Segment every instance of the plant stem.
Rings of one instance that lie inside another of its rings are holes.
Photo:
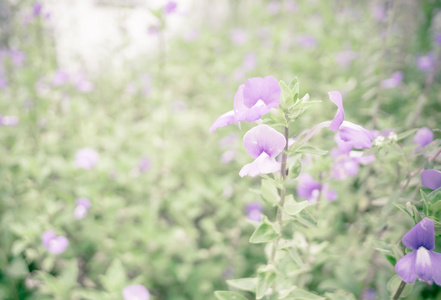
[[[282,211],[285,199],[286,193],[286,189],[285,182],[286,176],[287,156],[288,146],[289,132],[289,128],[285,126],[284,133],[286,143],[285,148],[282,155],[281,170],[281,174],[283,181],[283,182],[280,194],[280,199],[277,210],[277,215],[276,220],[279,226],[280,231],[282,228],[282,221],[283,213]],[[278,243],[280,239],[280,236],[274,241],[273,246],[271,253],[271,258],[270,262],[274,264]]]
[[[393,300],[397,300],[399,299],[401,294],[405,287],[406,283],[403,281],[402,281],[395,294],[393,297]]]

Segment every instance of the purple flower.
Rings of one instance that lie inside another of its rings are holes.
[[[382,81],[381,84],[382,87],[386,89],[389,89],[394,88],[400,85],[403,79],[403,73],[401,72],[394,72],[391,77]]]
[[[247,218],[250,220],[260,222],[262,218],[262,205],[258,202],[253,202],[246,205],[245,209],[247,214]]]
[[[239,29],[234,29],[230,31],[230,37],[233,44],[238,45],[242,45],[246,43],[248,39],[248,35],[246,31],[238,28]]]
[[[65,251],[69,243],[68,239],[66,237],[62,236],[57,236],[53,230],[48,230],[43,233],[41,237],[43,246],[51,253],[54,254],[59,254]]]
[[[279,1],[273,0],[267,6],[267,10],[270,14],[275,15],[279,13],[281,8],[281,5]]]
[[[99,159],[98,153],[94,150],[91,148],[84,148],[77,151],[75,158],[75,166],[78,168],[87,169],[85,170],[91,169],[96,165]]]
[[[280,170],[280,164],[274,158],[281,153],[285,147],[286,143],[285,137],[280,133],[267,125],[263,124],[255,127],[248,131],[243,138],[245,149],[250,156],[255,159],[253,162],[246,165],[241,169],[239,174],[241,177],[248,176],[256,176],[260,174],[267,174],[276,172]]]
[[[82,219],[86,217],[88,210],[89,209],[91,204],[90,203],[89,199],[85,198],[78,198],[76,201],[76,207],[74,211],[74,215],[76,219]]]
[[[72,80],[74,85],[79,92],[84,93],[88,93],[92,91],[94,87],[92,83],[85,78],[82,74],[77,74]]]
[[[429,52],[428,54],[421,56],[420,55],[417,59],[417,65],[420,70],[424,72],[427,72],[432,71],[435,65],[435,58],[433,52]]]
[[[122,293],[124,300],[148,300],[150,299],[150,295],[147,289],[142,285],[128,285],[130,286],[126,286],[123,290]]]
[[[161,30],[160,26],[156,25],[152,25],[148,27],[147,31],[148,35],[157,35],[160,31]]]
[[[37,3],[34,4],[33,9],[33,13],[34,17],[36,17],[40,16],[40,15],[42,11],[42,4],[37,2]]]
[[[19,124],[19,118],[16,116],[1,116],[0,114],[0,126],[6,126],[10,127],[15,126]]]
[[[423,127],[418,130],[414,138],[413,143],[419,145],[416,149],[419,150],[423,148],[427,145],[431,143],[433,140],[433,135],[434,137],[432,130],[426,127]]]
[[[290,12],[295,12],[297,9],[297,4],[296,2],[292,0],[287,0],[289,1],[285,1],[285,5],[287,10]]]
[[[379,5],[375,5],[373,9],[373,15],[375,19],[382,22],[386,22],[387,18],[387,13],[384,7]]]
[[[233,124],[233,123],[242,121],[253,122],[259,119],[273,108],[278,108],[280,101],[281,89],[276,79],[270,75],[264,78],[256,77],[248,79],[245,84],[240,86],[237,91],[234,98],[234,110],[228,112],[220,116],[213,124],[210,128],[210,132],[214,132],[217,128]]]
[[[164,9],[164,13],[167,14],[171,14],[175,12],[177,8],[177,3],[174,1],[170,1],[165,5]]]
[[[370,132],[361,126],[344,120],[344,111],[341,94],[337,91],[333,91],[328,93],[331,101],[337,106],[337,111],[329,127],[332,131],[339,131],[340,138],[344,141],[350,143],[353,148],[358,149],[372,148],[372,142],[373,138]]]
[[[441,45],[441,33],[436,33],[434,37],[434,41],[440,45]]]
[[[441,254],[432,251],[435,247],[435,240],[434,221],[428,218],[424,218],[409,231],[402,239],[403,244],[408,248],[414,251],[407,254],[398,261],[395,266],[395,270],[404,282],[409,283],[413,283],[417,277],[421,281],[426,281],[430,283],[434,281],[437,285],[441,285]]]
[[[307,35],[303,35],[298,37],[297,40],[300,45],[301,46],[305,48],[315,48],[317,45],[317,41],[315,37]]]
[[[343,67],[348,67],[352,61],[356,59],[357,57],[357,53],[351,50],[346,50],[344,51],[338,52],[335,56],[335,60]]]
[[[68,83],[69,79],[70,79],[70,75],[66,72],[65,71],[60,69],[61,70],[57,70],[52,79],[52,85],[56,87],[58,87],[67,83]]]
[[[424,170],[421,174],[421,179],[423,186],[424,186],[432,190],[435,190],[441,187],[441,171],[436,170],[432,169],[426,169],[428,170]]]
[[[14,66],[18,67],[22,66],[24,62],[26,57],[24,53],[21,51],[13,49],[14,50],[10,50],[9,55]]]
[[[145,157],[142,157],[138,165],[138,168],[141,173],[143,173],[149,170],[151,166],[151,162],[149,158]]]
[[[328,190],[327,184],[322,184],[314,180],[311,175],[307,174],[300,174],[298,178],[297,195],[301,198],[307,199],[309,203],[316,203],[320,195],[320,194],[324,194],[326,199],[329,201],[334,201],[337,197],[337,193],[332,190]]]

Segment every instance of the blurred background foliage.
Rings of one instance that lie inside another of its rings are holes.
[[[192,19],[193,36],[168,31],[167,22],[172,15],[158,14],[163,26],[149,36],[158,48],[130,59],[120,58],[118,51],[92,71],[82,64],[81,71],[64,70],[57,57],[57,41],[49,21],[57,15],[43,15],[51,6],[42,4],[43,11],[38,13],[34,1],[2,0],[0,4],[0,113],[3,117],[0,135],[0,299],[121,299],[121,289],[128,284],[144,284],[155,299],[214,299],[213,291],[228,289],[225,279],[251,277],[265,259],[264,248],[247,242],[256,225],[246,218],[245,205],[259,200],[258,179],[238,177],[238,171],[248,160],[240,138],[252,125],[230,126],[209,134],[208,128],[219,115],[231,109],[236,88],[250,77],[271,75],[286,82],[298,75],[302,95],[308,92],[312,100],[323,100],[299,119],[292,136],[334,116],[335,108],[327,99],[327,91],[340,90],[343,95],[347,119],[372,130],[392,129],[398,133],[417,127],[440,128],[441,112],[440,42],[441,26],[441,0],[373,1],[223,1],[228,13],[214,21],[209,1],[195,4],[203,13]],[[385,147],[375,163],[362,169],[358,176],[337,184],[338,200],[320,211],[325,221],[320,228],[302,230],[297,237],[324,246],[313,251],[305,249],[304,257],[310,257],[310,269],[298,279],[305,287],[320,294],[334,290],[345,290],[361,300],[367,288],[375,289],[378,299],[386,299],[390,293],[387,284],[395,272],[384,253],[399,245],[401,237],[413,224],[400,210],[382,200],[393,195],[399,204],[418,200],[418,177],[413,178],[405,190],[397,193],[407,173],[402,156],[412,156],[409,168],[414,169],[425,161],[423,153],[433,153],[438,144],[417,155],[409,147],[401,151]],[[63,254],[53,255],[42,246],[41,235],[47,229],[68,237],[69,245]],[[75,167],[76,152],[84,148],[93,148],[100,158],[94,169],[86,170]],[[439,287],[417,282],[409,299],[439,299]],[[90,198],[91,206],[86,217],[80,221],[74,218],[75,200],[80,197]],[[332,157],[313,159],[305,169],[317,175],[332,162]],[[335,146],[330,132],[312,140],[324,150]],[[402,80],[389,85],[383,83],[397,72],[402,72]],[[5,116],[18,116],[19,124],[5,124]],[[112,58],[122,60],[123,68],[113,68]],[[418,63],[423,56],[433,60],[425,67]],[[273,217],[275,212],[267,207],[263,213]],[[62,72],[68,73],[69,80],[63,80]],[[295,194],[295,182],[288,189]],[[180,18],[192,18],[191,13]]]

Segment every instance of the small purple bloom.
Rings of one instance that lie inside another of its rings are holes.
[[[142,157],[138,165],[138,168],[141,173],[143,173],[149,170],[151,166],[151,162],[149,158],[145,157]]]
[[[91,148],[84,148],[77,151],[75,158],[75,164],[77,168],[87,169],[85,170],[91,169],[96,165],[99,159],[99,156],[97,152]]]
[[[426,281],[430,283],[434,281],[437,285],[441,285],[441,254],[432,251],[435,247],[435,240],[434,221],[428,218],[424,218],[409,231],[402,239],[403,244],[408,248],[414,251],[407,254],[403,257],[399,259],[395,266],[395,270],[404,282],[409,283],[413,283],[417,277],[421,281]]]
[[[311,175],[307,174],[301,174],[298,176],[298,180],[297,193],[298,197],[308,200],[309,203],[316,203],[322,193],[325,197],[328,201],[332,201],[337,199],[337,193],[333,190],[329,190],[327,184],[322,184],[314,180]]]
[[[24,62],[26,57],[24,53],[23,52],[18,50],[12,49],[11,51],[10,49],[9,55],[11,60],[14,65],[14,66],[18,67],[22,66]]]
[[[434,39],[434,41],[440,45],[441,45],[441,33],[436,33]]]
[[[126,286],[123,290],[122,293],[124,300],[148,300],[150,299],[150,295],[148,290],[142,285],[128,285],[130,286]]]
[[[358,149],[372,148],[372,142],[373,138],[371,133],[367,130],[361,126],[344,120],[344,111],[341,94],[337,91],[333,91],[328,93],[331,101],[337,106],[337,111],[329,127],[332,131],[339,131],[340,137],[343,141],[350,143],[353,148]]]
[[[270,14],[275,15],[279,13],[281,8],[281,5],[279,1],[273,0],[267,6],[267,10]]]
[[[61,70],[57,70],[52,79],[52,84],[54,87],[58,87],[65,84],[69,82],[70,76],[68,73],[63,70],[59,69]]]
[[[43,233],[41,237],[43,246],[51,253],[54,254],[59,254],[65,251],[69,243],[68,239],[66,237],[62,236],[57,236],[53,230],[48,230]]]
[[[242,29],[237,28],[230,31],[230,37],[233,44],[238,45],[242,45],[246,43],[248,39],[248,35],[246,31]]]
[[[375,5],[373,9],[373,15],[375,19],[382,22],[386,22],[387,18],[387,13],[384,7],[379,5]]]
[[[264,78],[256,77],[248,79],[245,84],[240,86],[237,91],[234,98],[234,110],[221,115],[213,124],[210,128],[210,132],[214,132],[217,128],[233,124],[233,123],[242,121],[253,122],[260,119],[265,114],[269,112],[273,108],[278,108],[280,101],[281,89],[276,79],[270,75]]]
[[[262,218],[262,205],[258,202],[253,202],[246,205],[245,209],[247,214],[247,218],[250,220],[260,222]]]
[[[424,170],[421,174],[421,179],[423,186],[424,186],[432,190],[435,190],[441,187],[441,171],[440,171],[433,169],[426,169],[428,170]]]
[[[301,46],[305,48],[315,48],[317,45],[317,41],[315,37],[307,35],[303,35],[305,36],[299,36],[297,39],[297,40],[300,45]]]
[[[10,127],[15,126],[19,124],[19,118],[16,116],[1,116],[0,114],[0,126],[6,126]]]
[[[176,12],[177,7],[177,3],[174,1],[170,1],[165,5],[164,9],[164,13],[167,14],[171,14],[175,12]]]
[[[295,12],[296,11],[298,7],[297,8],[297,4],[296,2],[292,0],[287,0],[289,1],[285,1],[285,3],[284,3],[286,7],[287,11],[291,12]]]
[[[335,60],[343,67],[348,67],[353,60],[357,59],[357,53],[353,51],[349,50],[345,50],[345,51],[338,52],[335,56]]]
[[[33,13],[34,17],[37,17],[41,15],[42,9],[42,4],[38,2],[34,4],[33,9]]]
[[[419,69],[423,72],[427,72],[432,71],[435,66],[435,58],[433,52],[429,52],[428,54],[420,56],[417,59],[417,65]]]
[[[74,211],[74,215],[76,219],[82,219],[86,217],[88,210],[90,207],[90,200],[86,198],[78,198],[76,201],[76,207]]]
[[[285,137],[280,133],[267,125],[263,124],[255,127],[248,131],[243,138],[245,149],[250,156],[256,159],[251,163],[246,165],[241,169],[239,174],[241,177],[248,176],[256,176],[260,174],[267,174],[276,172],[280,170],[280,164],[274,158],[281,153],[285,147],[286,143]]]
[[[413,143],[419,145],[416,149],[419,150],[423,148],[427,145],[431,143],[433,140],[433,135],[434,137],[432,130],[426,127],[423,127],[418,130],[414,138]]]
[[[394,73],[393,73],[391,77],[382,81],[381,84],[382,87],[386,89],[389,89],[394,88],[398,86],[402,83],[403,77],[403,73],[399,71]]]

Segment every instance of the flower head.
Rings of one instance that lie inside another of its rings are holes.
[[[428,72],[433,70],[435,66],[436,62],[435,60],[434,53],[433,52],[429,52],[428,54],[420,56],[417,59],[417,65],[419,69],[423,72]]]
[[[43,233],[41,237],[43,246],[51,253],[54,254],[59,254],[65,251],[69,243],[68,239],[66,237],[62,236],[57,236],[53,230],[48,230]]]
[[[403,79],[403,73],[399,71],[394,73],[393,73],[390,78],[386,79],[381,82],[381,86],[386,89],[389,89],[394,88],[400,85]]]
[[[146,157],[142,157],[140,161],[139,160],[138,168],[141,173],[143,173],[149,170],[151,166],[151,162],[149,158]]]
[[[150,299],[150,295],[148,290],[142,285],[128,285],[130,286],[126,286],[123,290],[122,293],[124,300],[148,300]]]
[[[174,1],[170,1],[165,5],[164,9],[164,13],[167,14],[171,14],[175,12],[177,8],[177,3]]]
[[[262,207],[261,203],[257,202],[253,202],[246,205],[245,209],[247,214],[247,218],[250,220],[260,222],[262,218],[261,213],[262,215]]]
[[[327,184],[322,184],[314,180],[311,175],[307,174],[299,174],[298,179],[297,193],[298,197],[306,199],[311,203],[316,203],[321,194],[324,194],[325,198],[329,201],[334,201],[337,197],[337,193],[333,190],[329,190]]]
[[[428,218],[424,218],[409,231],[402,239],[403,244],[408,248],[415,251],[407,254],[398,261],[395,266],[396,271],[403,281],[407,283],[413,283],[417,277],[421,281],[435,282],[436,284],[441,285],[441,254],[432,251],[435,247],[435,240],[434,221]]]
[[[260,174],[267,174],[276,172],[280,170],[280,164],[274,158],[281,153],[285,147],[286,143],[285,137],[280,133],[267,125],[263,124],[253,128],[246,133],[243,139],[246,151],[251,157],[256,159],[252,163],[245,165],[241,170],[239,174],[242,177],[247,175],[250,176],[256,176]]]
[[[428,188],[432,190],[435,190],[441,187],[441,171],[436,170],[432,169],[426,169],[428,170],[424,170],[421,174],[421,180],[423,185]]]
[[[371,148],[373,138],[371,133],[367,130],[361,126],[344,120],[344,111],[341,94],[337,91],[333,91],[328,93],[331,101],[337,106],[337,111],[334,117],[329,126],[330,129],[334,131],[339,131],[340,138],[344,141],[350,144],[353,148],[358,149]]]
[[[413,143],[419,145],[416,149],[419,150],[423,148],[427,145],[431,143],[433,140],[433,135],[434,137],[432,130],[426,127],[423,127],[418,130],[414,138]]]
[[[242,121],[253,122],[260,119],[265,114],[269,112],[273,108],[279,108],[281,89],[276,79],[270,75],[264,78],[258,77],[248,79],[245,84],[240,86],[237,91],[234,98],[234,110],[225,113],[216,120],[210,128],[210,132],[214,132],[217,128],[233,124],[233,123]]]
[[[86,198],[78,198],[76,201],[76,207],[74,211],[74,215],[76,219],[82,219],[86,217],[88,210],[90,207],[90,200]]]
[[[84,148],[77,151],[75,158],[75,165],[77,168],[86,169],[86,170],[91,169],[96,165],[99,159],[99,156],[97,152],[91,148]]]

